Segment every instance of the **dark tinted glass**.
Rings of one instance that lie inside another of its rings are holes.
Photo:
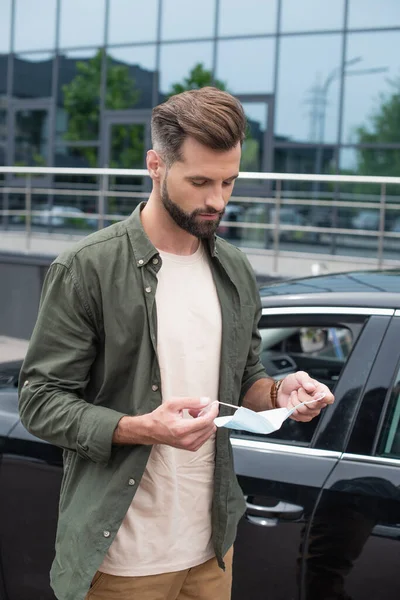
[[[98,151],[97,147],[92,147],[78,148],[62,146],[56,146],[55,153],[55,166],[59,167],[84,168],[97,167],[97,159]]]
[[[51,97],[52,91],[53,54],[47,53],[34,53],[30,54],[20,54],[15,56],[14,64],[13,90],[12,94],[14,98],[22,99]]]
[[[15,31],[15,51],[19,52],[46,49],[52,49],[55,47],[56,24],[56,12],[57,4],[56,0],[42,0],[38,1],[26,0],[16,0]]]
[[[1,99],[0,101],[0,142],[4,142],[6,140],[7,134],[7,127],[6,129],[7,124],[6,119],[7,121],[7,114],[6,105],[1,102]]]
[[[389,407],[386,416],[380,441],[377,454],[391,458],[400,458],[400,369],[396,375],[396,376],[392,390]]]
[[[4,55],[0,54],[0,98],[4,97],[7,93],[7,82],[8,62],[8,55],[4,54]]]
[[[15,111],[14,117],[15,137],[15,145],[13,163],[17,166],[31,165],[34,166],[47,166],[49,157],[48,152],[49,124],[48,111],[45,109],[23,109]]]

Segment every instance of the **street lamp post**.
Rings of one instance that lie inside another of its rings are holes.
[[[318,145],[316,154],[315,169],[315,174],[320,174],[322,170],[323,147],[324,143],[326,115],[327,101],[329,89],[333,81],[339,78],[341,73],[341,69],[335,67],[327,77],[322,85],[314,90],[318,96],[321,109],[319,115],[319,126]],[[385,72],[389,69],[386,67],[362,69],[351,71],[344,70],[344,76],[356,76],[372,74]],[[362,61],[362,57],[357,57],[344,62],[345,69],[346,68]]]

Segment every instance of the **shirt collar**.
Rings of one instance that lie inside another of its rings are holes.
[[[159,253],[148,237],[143,228],[140,215],[146,203],[142,201],[126,221],[127,226],[127,230],[131,243],[136,263],[138,267],[143,267]],[[205,245],[213,259],[218,253],[216,246],[216,236],[214,236],[207,240]]]

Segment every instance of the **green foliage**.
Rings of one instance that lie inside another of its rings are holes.
[[[69,84],[63,86],[64,102],[64,108],[68,117],[68,127],[64,139],[71,142],[97,140],[99,131],[100,117],[100,97],[102,64],[104,51],[100,50],[94,57],[86,61],[82,60],[76,63],[77,75]],[[140,94],[139,90],[135,89],[135,81],[130,75],[128,66],[115,64],[110,57],[106,57],[107,67],[106,100],[106,109],[121,110],[131,108],[138,102]],[[140,162],[141,164],[144,150],[143,140],[138,137],[138,128],[130,128],[131,136],[127,139],[125,125],[113,126],[111,145],[112,166],[129,168],[137,164],[137,158],[140,153]],[[85,158],[90,166],[97,167],[97,148],[81,148],[81,153]]]
[[[395,80],[389,80],[389,84],[392,89],[390,93],[380,95],[379,104],[369,118],[367,124],[356,128],[357,144],[388,144],[400,142],[400,76]],[[362,148],[357,151],[357,174],[364,175],[389,176],[400,176],[400,149]],[[368,186],[369,191],[378,193],[381,186]],[[366,191],[366,186],[358,186],[360,191]]]
[[[182,83],[176,83],[171,86],[171,89],[167,95],[169,97],[189,90],[198,89],[208,86],[213,86],[226,92],[226,84],[218,79],[213,80],[212,71],[205,68],[203,63],[197,63],[191,70],[188,76],[184,79]]]

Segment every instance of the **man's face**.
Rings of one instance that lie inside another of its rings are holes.
[[[241,149],[239,143],[234,149],[227,151],[216,151],[209,149],[192,138],[187,138],[181,148],[182,160],[174,162],[166,172],[161,184],[161,199],[164,207],[174,221],[178,226],[192,235],[199,238],[207,238],[214,235],[218,227],[233,189],[234,182],[239,172]]]

